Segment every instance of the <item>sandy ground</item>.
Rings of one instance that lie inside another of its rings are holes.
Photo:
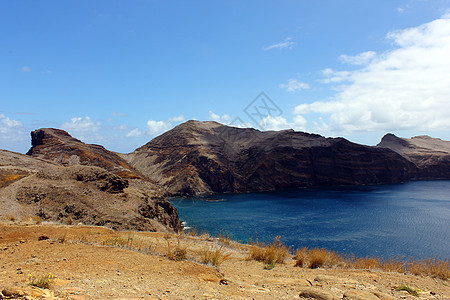
[[[424,299],[450,299],[450,281],[436,278],[378,271],[338,269],[311,269],[294,267],[294,260],[290,259],[270,270],[265,270],[263,263],[245,260],[248,255],[247,246],[217,240],[206,236],[200,237],[184,236],[180,238],[161,233],[131,232],[115,232],[104,227],[68,226],[49,224],[34,225],[28,224],[19,225],[5,222],[0,225],[0,289],[5,297],[33,299],[238,299]],[[218,249],[222,245],[222,252],[229,257],[218,266],[201,264],[201,251],[207,249]],[[54,278],[49,290],[31,286],[29,277],[52,274]],[[178,244],[187,251],[187,260],[175,261],[168,258],[169,249],[173,250]],[[403,284],[420,291],[418,297],[394,289]]]

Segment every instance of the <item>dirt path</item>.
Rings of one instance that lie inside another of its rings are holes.
[[[248,254],[245,246],[206,237],[178,237],[157,233],[114,232],[108,228],[81,226],[1,224],[0,229],[0,288],[3,294],[14,295],[18,298],[38,299],[43,298],[76,299],[300,299],[450,299],[450,281],[430,277],[371,271],[331,269],[311,269],[295,267],[292,259],[270,270],[265,270],[262,263],[245,260]],[[201,264],[202,254],[206,249],[219,249],[229,258],[218,266]],[[50,289],[42,289],[29,285],[30,273],[32,277],[51,274],[54,278]],[[173,252],[179,246],[186,251],[186,260],[176,261],[167,258],[169,250]],[[411,295],[405,291],[396,291],[395,287],[408,285],[419,292],[419,297]]]

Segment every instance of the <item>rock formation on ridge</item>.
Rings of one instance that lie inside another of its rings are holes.
[[[97,166],[105,169],[124,178],[141,178],[142,175],[138,172],[117,154],[104,148],[103,146],[92,144],[86,144],[79,140],[71,136],[63,130],[50,128],[43,128],[31,132],[32,146],[27,154],[31,156],[49,160],[60,164],[64,166],[79,165],[84,165]]]
[[[415,174],[413,179],[419,180],[436,179],[450,179],[450,141],[444,141],[440,139],[427,136],[417,136],[409,139],[405,138],[400,138],[392,134],[386,134],[378,145],[379,147],[388,148],[398,153],[408,160],[415,164],[417,168],[417,173]]]

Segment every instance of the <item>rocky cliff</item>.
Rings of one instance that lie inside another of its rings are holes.
[[[100,167],[79,165],[64,167],[46,160],[4,150],[0,150],[0,216],[12,216],[17,219],[33,218],[37,216],[43,221],[55,221],[67,224],[74,224],[79,223],[104,226],[116,229],[126,229],[156,231],[180,231],[181,227],[177,211],[166,200],[155,193],[156,188],[152,189],[142,187],[133,180],[127,180]]]
[[[435,179],[450,179],[450,141],[444,141],[440,139],[427,136],[418,136],[410,138],[410,139],[398,137],[392,134],[386,134],[378,145],[378,147],[387,148],[396,152],[414,164],[418,168],[412,179],[420,180]]]
[[[140,178],[143,176],[138,172],[116,153],[110,151],[99,145],[91,144],[86,144],[79,140],[74,138],[63,130],[48,128],[44,128],[31,132],[32,147],[27,154],[33,157],[49,160],[64,166],[79,165],[84,165],[97,166],[105,169],[124,178]]]
[[[161,135],[127,156],[131,165],[142,173],[164,186],[169,194],[180,195],[193,195],[205,193],[272,191],[291,188],[392,183],[408,181],[415,170],[414,164],[397,153],[389,149],[359,145],[340,138],[325,138],[321,136],[291,130],[262,132],[254,129],[229,127],[213,122],[188,121]]]

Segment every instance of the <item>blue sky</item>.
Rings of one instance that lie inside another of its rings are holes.
[[[62,128],[85,142],[101,144],[109,149],[121,152],[131,152],[157,135],[189,119],[214,120],[228,124],[253,127],[265,130],[293,129],[317,133],[327,136],[343,136],[353,141],[375,145],[385,133],[391,132],[404,137],[426,134],[450,141],[450,0],[312,1],[0,1],[0,148],[26,153],[30,145],[29,131],[44,127]],[[252,115],[248,108],[261,107],[261,91],[269,98],[264,101],[277,109]]]

